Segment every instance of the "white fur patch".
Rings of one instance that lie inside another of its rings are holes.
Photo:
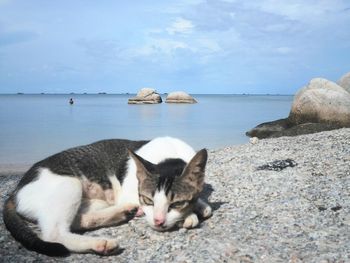
[[[147,144],[140,148],[136,153],[140,156],[146,160],[155,164],[157,164],[164,160],[168,158],[179,158],[183,160],[187,163],[192,159],[195,154],[195,150],[184,142],[178,139],[170,137],[159,137],[151,141]]]
[[[17,205],[17,211],[24,216],[32,219],[36,219],[50,217],[50,215],[56,214],[55,211],[60,214],[60,209],[65,209],[65,204],[70,203],[74,200],[81,200],[82,192],[82,186],[80,180],[73,177],[56,175],[46,168],[41,168],[38,172],[38,179],[26,185],[18,192],[16,197]],[[55,207],[54,207],[49,204],[55,204]]]
[[[157,191],[154,196],[153,203],[154,201],[154,211],[153,213],[154,219],[159,218],[165,218],[166,216],[167,210],[168,212],[169,203],[167,199],[166,195],[163,189],[159,192]]]
[[[82,185],[79,179],[67,176],[62,176],[52,173],[48,168],[42,168],[38,170],[38,178],[32,182],[26,185],[18,192],[16,197],[17,207],[17,211],[24,216],[38,221],[40,227],[42,232],[42,239],[50,241],[57,241],[62,235],[62,233],[68,233],[72,222],[81,203],[82,195]]]

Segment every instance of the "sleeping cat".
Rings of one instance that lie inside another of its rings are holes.
[[[205,218],[209,217],[212,211],[209,205],[198,197],[203,188],[205,169],[208,152],[204,149],[196,153],[193,149],[181,140],[169,137],[161,137],[151,141],[105,140],[88,145],[70,149],[47,158],[33,165],[25,174],[12,194],[5,203],[3,214],[5,225],[17,241],[28,249],[52,256],[65,256],[72,252],[93,252],[106,255],[115,253],[119,247],[116,240],[109,238],[84,236],[71,232],[82,230],[86,230],[119,224],[131,219],[134,215],[144,213],[147,222],[155,230],[162,231],[170,229],[177,225],[187,228],[192,228],[197,226],[199,222],[196,213]],[[34,233],[22,218],[37,222],[41,232],[41,238]]]

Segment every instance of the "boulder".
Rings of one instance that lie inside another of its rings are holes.
[[[177,92],[173,92],[169,93],[167,97],[165,102],[168,103],[197,103],[197,101],[191,96],[185,92],[181,91],[175,91]]]
[[[253,138],[257,138],[261,139],[266,138],[275,138],[285,136],[296,136],[306,134],[310,134],[325,131],[341,128],[340,126],[332,124],[320,123],[307,123],[296,125],[291,124],[288,120],[288,118],[282,119],[276,121],[268,122],[259,125],[247,132],[246,131],[246,135]]]
[[[162,100],[161,96],[157,93],[155,89],[149,88],[142,88],[137,94],[135,97],[131,98],[128,100],[128,104],[157,104],[162,102]]]
[[[252,137],[265,138],[287,136],[293,136],[313,133],[345,127],[350,127],[350,93],[340,86],[335,83],[325,79],[320,78],[316,78],[311,80],[309,84],[296,93],[289,116],[286,118],[260,124],[246,133],[247,136]]]
[[[304,123],[321,123],[332,124],[346,127],[350,127],[350,93],[335,83],[325,79],[320,78],[316,78],[311,80],[309,84],[297,92],[294,99],[288,120],[296,125]]]
[[[350,93],[350,72],[342,76],[338,82],[337,82],[339,86],[340,86],[346,90],[346,91]]]
[[[251,137],[255,137],[259,138],[259,139],[272,137],[272,135],[273,135],[291,127],[291,125],[289,122],[288,118],[284,118],[286,119],[280,119],[275,121],[267,122],[260,124],[246,133],[247,136]]]

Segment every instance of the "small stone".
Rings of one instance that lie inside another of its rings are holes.
[[[343,206],[338,206],[340,205],[333,207],[330,209],[335,212],[343,208],[341,207]]]
[[[253,143],[253,145],[258,143],[259,141],[260,140],[256,137],[251,137],[253,138],[249,138],[251,139],[249,140],[252,145]]]

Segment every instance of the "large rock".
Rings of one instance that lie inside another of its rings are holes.
[[[282,119],[270,122],[260,124],[246,133],[246,135],[252,138],[257,138],[261,139],[266,138],[275,138],[285,136],[295,136],[314,133],[331,130],[341,128],[337,125],[324,123],[305,123],[297,125],[293,125],[293,124],[289,122],[288,118]]]
[[[173,92],[169,93],[167,97],[165,102],[168,103],[197,103],[197,101],[191,96],[185,92],[181,91],[175,91],[177,92]]]
[[[289,120],[296,125],[304,123],[321,123],[332,124],[346,127],[350,127],[350,94],[337,84],[328,80],[320,78],[316,78],[311,80],[307,86],[298,91],[295,96],[289,116]]]
[[[313,133],[345,127],[350,127],[350,94],[343,88],[333,82],[320,78],[316,78],[311,80],[309,84],[297,92],[294,99],[290,113],[288,118],[278,120],[270,122],[263,123],[257,126],[246,133],[247,136],[253,137],[264,138],[286,136],[293,136]]]
[[[275,121],[267,122],[260,124],[246,133],[247,136],[252,137],[256,137],[261,139],[264,138],[268,138],[273,136],[273,135],[283,131],[288,128],[292,126],[289,122],[288,118],[284,119],[280,119]]]
[[[338,82],[338,85],[342,87],[348,92],[350,93],[350,72],[342,76]]]
[[[157,104],[162,102],[162,100],[161,96],[157,93],[155,89],[149,88],[143,88],[137,93],[136,97],[130,98],[128,101],[129,104]]]

